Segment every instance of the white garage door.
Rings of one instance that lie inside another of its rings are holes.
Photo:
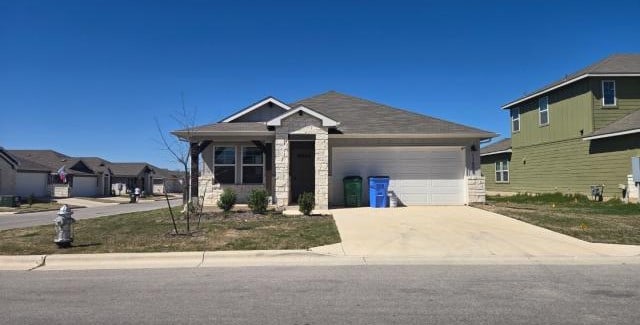
[[[48,183],[48,173],[40,173],[18,172],[16,175],[16,195],[23,197],[29,197],[30,195],[34,195],[34,197],[48,197],[47,181]]]
[[[463,148],[456,147],[335,147],[332,153],[331,204],[336,205],[343,205],[343,177],[355,175],[363,177],[363,204],[368,204],[368,176],[390,176],[389,190],[394,192],[398,197],[401,203],[407,205],[455,205],[464,204],[464,175],[465,165]]]
[[[77,197],[92,197],[97,195],[97,177],[82,177],[74,176],[73,181],[73,186],[71,192],[72,196]]]

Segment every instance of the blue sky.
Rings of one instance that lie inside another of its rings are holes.
[[[164,167],[178,167],[158,143],[154,118],[158,118],[166,132],[180,127],[169,116],[179,110],[183,92],[188,110],[197,110],[196,124],[212,123],[269,94],[288,102],[333,90],[492,131],[509,136],[508,114],[498,108],[503,104],[613,53],[640,53],[640,2],[632,1],[294,1],[0,1],[0,146],[12,149],[54,149],[74,156],[99,156],[114,161],[146,161]]]

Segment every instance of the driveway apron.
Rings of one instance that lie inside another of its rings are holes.
[[[395,208],[375,209],[366,207],[338,209],[331,210],[341,236],[344,254],[358,256],[392,256],[459,257],[576,257],[634,256],[640,254],[640,246],[600,244],[590,243],[516,220],[508,217],[468,206],[414,206]]]

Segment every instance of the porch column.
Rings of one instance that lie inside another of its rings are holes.
[[[276,130],[274,159],[275,161],[275,193],[276,205],[279,207],[286,207],[289,203],[289,149],[288,130],[281,128],[277,128]]]
[[[315,136],[315,193],[316,209],[328,209],[328,184],[329,176],[328,172],[329,170],[328,166],[329,158],[328,133],[319,131]]]
[[[191,163],[190,168],[190,198],[195,198],[196,201],[198,196],[199,174],[199,143],[190,142],[190,159]]]

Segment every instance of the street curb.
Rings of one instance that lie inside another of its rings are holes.
[[[45,265],[35,269],[36,271],[47,270],[82,270],[105,269],[133,269],[156,268],[194,268],[199,266],[202,262],[203,252],[170,252],[168,253],[117,253],[95,254],[56,254],[47,256]]]
[[[250,251],[175,252],[163,253],[117,253],[95,254],[67,254],[12,256],[0,256],[0,270],[33,270],[37,271],[60,270],[138,269],[171,268],[227,267],[294,266],[349,266],[358,265],[362,266],[391,265],[401,266],[424,265],[547,265],[640,265],[640,256],[616,257],[595,256],[591,257],[557,256],[528,257],[524,256],[501,257],[495,256],[478,257],[466,256],[449,256],[445,257],[433,256],[359,256],[324,254],[306,250],[257,250]]]
[[[21,271],[26,271],[34,269],[42,265],[45,261],[46,255],[17,255],[15,256],[0,256],[0,270]]]

